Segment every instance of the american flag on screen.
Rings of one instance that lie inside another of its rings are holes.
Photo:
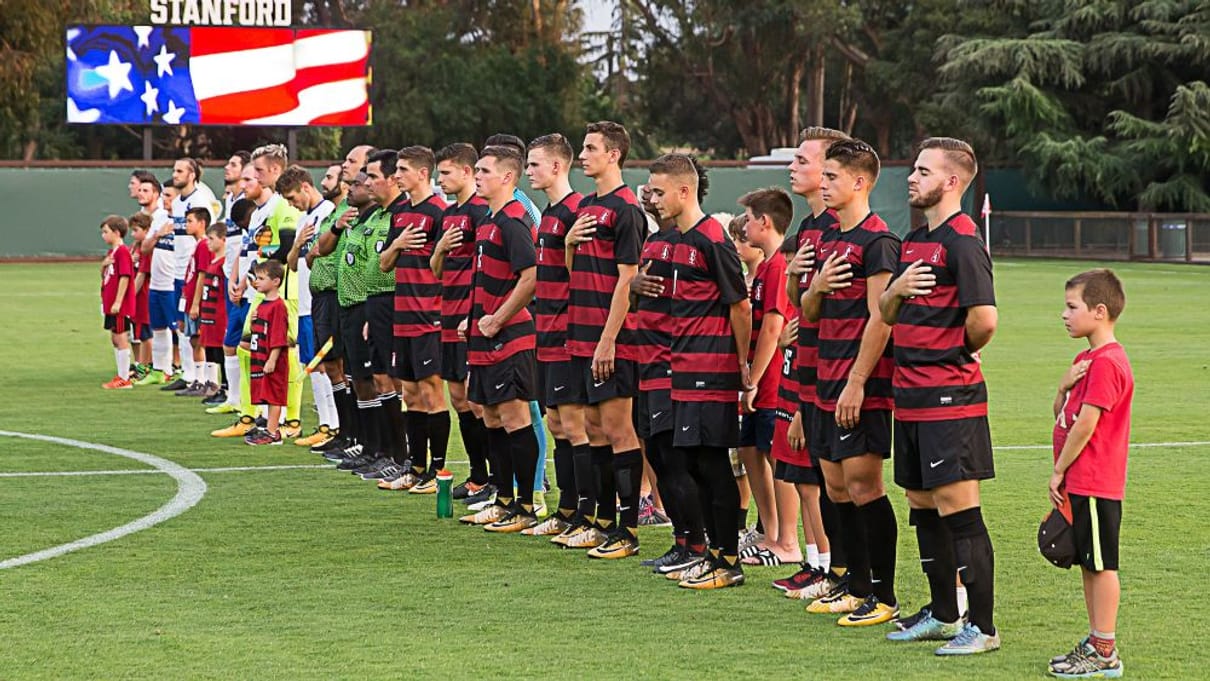
[[[73,123],[280,125],[367,125],[371,121],[368,94],[370,32],[357,30],[208,27],[94,26],[67,29],[67,119]]]

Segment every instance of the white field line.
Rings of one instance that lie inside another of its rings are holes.
[[[171,461],[152,455],[104,445],[57,437],[0,430],[0,436],[20,438],[48,442],[70,447],[107,453],[129,458],[154,467],[157,472],[169,475],[177,481],[177,492],[172,499],[151,513],[121,526],[60,545],[0,561],[0,569],[16,567],[57,557],[77,550],[102,544],[154,526],[181,514],[198,503],[206,493],[207,486],[204,480],[195,473]]]

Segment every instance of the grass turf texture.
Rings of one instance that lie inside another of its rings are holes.
[[[984,486],[985,515],[997,548],[997,623],[1005,643],[1001,652],[969,659],[936,659],[931,645],[883,642],[884,626],[845,631],[768,587],[792,568],[749,568],[744,588],[690,593],[638,567],[637,561],[597,562],[532,538],[495,536],[433,517],[434,498],[381,492],[347,474],[325,469],[201,473],[210,488],[196,508],[150,530],[51,560],[1,572],[0,678],[334,678],[441,677],[468,672],[495,677],[636,678],[759,676],[822,678],[893,674],[896,679],[1041,679],[1049,656],[1068,650],[1086,629],[1078,574],[1051,568],[1037,553],[1033,537],[1046,503],[1049,450],[1017,449],[997,452],[998,478]],[[192,468],[321,463],[320,458],[292,446],[256,449],[206,435],[228,419],[203,414],[196,402],[149,389],[105,393],[98,386],[113,375],[112,353],[97,310],[97,268],[92,265],[0,265],[5,324],[0,333],[9,360],[0,376],[0,414],[5,429],[62,436],[155,454]],[[1198,649],[1197,627],[1161,626],[1203,574],[1210,505],[1193,475],[1208,447],[1134,448],[1122,539],[1123,599],[1118,635],[1131,678],[1200,677],[1194,657],[1171,652]],[[1197,311],[1206,271],[1191,267],[1115,264],[1129,295],[1118,335],[1130,354],[1136,375],[1133,442],[1207,440],[1206,317]],[[1006,261],[996,263],[1001,329],[984,356],[996,445],[1049,444],[1054,385],[1083,343],[1065,338],[1060,319],[1063,280],[1091,263]],[[174,483],[164,474],[0,479],[0,560],[133,521],[172,498]],[[129,469],[142,466],[124,457],[0,437],[0,472]],[[898,597],[910,612],[928,598],[901,492],[887,482],[900,522]],[[659,555],[667,546],[666,528],[643,529],[643,556]],[[450,459],[466,460],[455,432]],[[306,431],[315,424],[308,405]]]

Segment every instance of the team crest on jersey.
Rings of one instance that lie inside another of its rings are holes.
[[[755,302],[761,302],[763,299],[763,282],[758,280],[753,284],[752,299]]]
[[[935,249],[930,259],[934,263],[939,263],[942,251],[942,246],[938,245]]]
[[[385,246],[385,240],[377,240],[374,245],[374,248],[377,253],[381,253]]]
[[[355,255],[351,252],[346,252],[345,257],[346,264],[349,266],[353,266],[355,263]]]
[[[661,259],[667,261],[670,257],[671,247],[667,243],[663,247],[661,255]]]
[[[690,265],[696,265],[697,253],[699,252],[695,249],[689,249],[689,255],[688,260]]]

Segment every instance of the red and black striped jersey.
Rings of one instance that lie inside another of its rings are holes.
[[[800,317],[797,358],[799,367],[797,383],[799,387],[800,401],[805,404],[815,404],[816,393],[818,354],[818,324]],[[821,239],[824,232],[838,225],[837,213],[831,208],[818,215],[809,215],[802,220],[791,248],[789,257],[809,241],[815,247],[817,263]],[[799,287],[800,295],[806,291],[814,271],[809,271],[799,277]],[[801,309],[801,301],[790,301],[795,308]],[[783,252],[787,251],[784,244],[791,242],[788,238],[783,245]]]
[[[544,209],[537,234],[537,279],[535,293],[534,315],[537,332],[537,360],[545,362],[558,362],[570,359],[566,344],[567,335],[569,287],[570,275],[566,266],[565,237],[573,224],[582,198],[581,194],[574,191]]]
[[[265,376],[264,367],[272,348],[288,348],[288,312],[283,298],[264,300],[257,305],[250,327],[250,378],[261,378]],[[286,358],[279,356],[279,364],[276,370],[286,371]]]
[[[855,227],[846,231],[834,226],[823,234],[817,254],[817,270],[822,269],[823,264],[832,253],[839,253],[851,266],[851,285],[823,297],[819,322],[816,403],[821,409],[833,412],[858,354],[863,334],[870,317],[867,295],[867,277],[884,272],[895,272],[898,265],[900,240],[875,213],[871,213]],[[892,408],[893,341],[889,340],[866,382],[862,410],[888,410]]]
[[[216,258],[206,269],[202,276],[201,283],[203,287],[202,294],[199,304],[199,323],[203,325],[215,325],[222,320],[225,326],[226,308],[226,280],[223,269],[223,259]]]
[[[494,337],[486,338],[479,329],[478,321],[486,315],[495,314],[512,293],[522,271],[536,266],[536,252],[532,228],[524,218],[525,209],[517,200],[513,200],[478,227],[470,314],[468,322],[468,365],[485,366],[497,363],[521,351],[532,350],[536,348],[536,331],[530,311],[524,306],[506,322],[503,328]]]
[[[894,333],[894,392],[895,418],[904,421],[931,421],[983,416],[987,414],[987,392],[978,357],[966,349],[965,326],[968,308],[995,304],[992,264],[975,221],[959,212],[931,231],[926,225],[911,232],[902,244],[897,276],[916,260],[924,260],[937,280],[930,295],[913,297],[902,301]]]
[[[662,294],[657,297],[637,296],[637,326],[636,337],[639,354],[639,390],[667,390],[671,388],[671,350],[674,325],[671,313],[675,247],[680,240],[680,233],[675,229],[665,229],[648,236],[642,251],[642,267],[649,267],[647,275],[663,277],[665,286]]]
[[[775,415],[778,419],[789,422],[800,409],[801,400],[798,389],[798,374],[800,357],[797,344],[791,344],[783,350],[780,355],[781,363],[775,367],[771,365],[770,370],[777,369],[780,373],[780,383],[778,387],[777,404]],[[791,306],[787,318],[787,322],[801,318],[798,308]]]
[[[596,218],[596,231],[590,240],[576,245],[569,283],[568,330],[567,348],[572,356],[592,357],[604,331],[614,293],[619,280],[618,265],[638,265],[643,237],[646,232],[646,217],[630,187],[623,185],[605,195],[589,194],[581,200],[577,215],[590,214]],[[638,360],[633,335],[637,322],[634,315],[628,313],[616,339],[616,359]]]
[[[755,357],[758,338],[767,315],[780,315],[784,320],[787,316],[788,300],[785,283],[786,262],[782,252],[777,252],[762,261],[757,267],[749,291],[752,314],[752,324],[750,340],[749,362]],[[760,409],[775,409],[778,401],[778,387],[782,376],[777,369],[777,352],[762,376],[757,388],[754,407]]]
[[[480,196],[474,195],[461,205],[453,204],[448,206],[442,218],[441,234],[455,228],[462,231],[462,241],[458,248],[446,254],[442,270],[441,327],[441,338],[443,342],[454,343],[460,342],[457,331],[458,325],[469,315],[477,228],[489,219],[488,203]]]
[[[718,221],[708,216],[682,235],[673,252],[674,264],[671,311],[674,324],[671,352],[672,385],[671,396],[674,401],[738,403],[738,392],[742,389],[736,342],[730,321],[730,306],[747,298],[747,290],[738,254],[725,229]]]
[[[395,265],[394,337],[415,337],[440,331],[442,284],[431,270],[430,260],[436,241],[440,238],[443,218],[448,203],[441,196],[434,194],[415,206],[409,201],[400,201],[390,205],[391,225],[388,237],[389,245],[408,227],[418,227],[425,236],[425,244],[420,248],[399,251]]]

